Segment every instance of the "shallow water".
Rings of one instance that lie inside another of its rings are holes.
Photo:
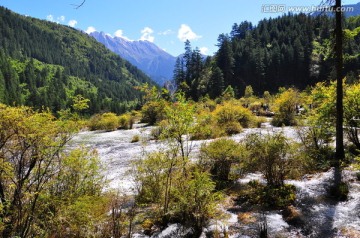
[[[280,236],[283,237],[360,237],[360,184],[355,178],[355,173],[348,170],[343,172],[343,179],[350,182],[349,200],[337,203],[326,201],[325,196],[333,176],[333,170],[330,171],[307,176],[300,180],[290,180],[285,182],[295,185],[297,189],[297,198],[295,206],[302,214],[305,221],[305,225],[301,227],[295,227],[286,223],[282,217],[281,211],[268,212],[265,214],[268,226],[270,237]],[[153,140],[149,140],[151,131],[154,127],[140,127],[143,125],[136,125],[135,129],[127,130],[121,130],[110,132],[92,132],[86,131],[78,134],[68,143],[70,148],[81,146],[97,150],[101,160],[106,167],[105,175],[110,182],[110,188],[114,188],[119,189],[126,193],[134,193],[134,184],[129,171],[132,167],[132,161],[141,159],[145,153],[158,150],[162,150],[167,145],[162,142]],[[224,226],[232,232],[230,237],[254,237],[258,228],[258,223],[252,224],[241,224],[237,219],[237,214],[226,211],[229,213],[229,220],[224,222]],[[254,128],[246,129],[241,133],[230,137],[236,141],[240,141],[247,135],[251,133],[273,133],[282,132],[289,138],[296,140],[296,129],[290,127],[278,128],[274,128],[266,124],[261,128]],[[195,159],[202,143],[206,143],[212,140],[191,141],[192,150],[190,157]],[[265,182],[259,172],[247,175],[238,181],[240,183],[246,183],[252,180],[259,180],[263,183]],[[160,234],[156,237],[167,237],[170,231],[176,230],[179,225],[172,225],[169,229]],[[142,138],[140,142],[131,143],[132,138],[137,134]],[[253,213],[253,217],[260,217],[259,213]],[[140,235],[138,233],[138,237],[145,237]]]

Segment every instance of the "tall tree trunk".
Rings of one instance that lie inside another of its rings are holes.
[[[339,163],[344,157],[343,129],[343,84],[342,86],[343,75],[342,71],[343,67],[343,44],[342,23],[341,0],[336,0],[335,7],[335,14],[336,22],[335,35],[336,41],[335,45],[336,63],[336,74],[337,86],[336,107],[336,111],[337,109],[336,115],[336,155],[337,163]]]

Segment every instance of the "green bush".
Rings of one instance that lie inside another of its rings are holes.
[[[331,141],[331,136],[326,129],[320,126],[310,125],[306,127],[302,127],[297,130],[297,134],[300,139],[300,144],[297,155],[298,159],[301,163],[302,170],[306,173],[311,173],[319,171],[323,171],[328,170],[331,166],[331,160],[333,157],[333,150],[329,144],[329,141]]]
[[[141,121],[149,124],[150,125],[154,125],[159,122],[165,119],[165,109],[166,103],[163,101],[149,101],[143,106],[141,111],[142,117]]]
[[[289,173],[293,166],[292,164],[294,160],[290,144],[288,139],[281,133],[278,134],[267,134],[263,135],[257,134],[251,134],[246,137],[243,142],[245,147],[248,152],[247,165],[250,170],[255,169],[263,173],[269,187],[280,187],[284,185],[284,181]]]
[[[132,129],[135,119],[131,114],[124,114],[120,116],[119,117],[119,124],[121,129]]]
[[[348,196],[349,190],[349,184],[345,182],[340,182],[339,184],[335,184],[330,187],[329,190],[329,195],[334,199],[337,201],[346,201]]]
[[[96,114],[94,115],[89,119],[88,126],[91,131],[99,130],[100,128],[100,124],[101,116],[100,114]]]
[[[267,209],[279,209],[284,208],[294,203],[296,199],[296,187],[292,185],[288,185],[288,184],[277,187],[268,186],[260,183],[257,181],[250,181],[246,188],[240,194],[240,198],[243,203],[246,202],[253,205],[260,205]]]
[[[204,227],[208,222],[216,213],[218,204],[221,198],[221,194],[215,191],[215,183],[211,179],[209,174],[205,172],[194,171],[188,178],[187,180],[185,179],[174,188],[173,198],[174,198],[171,209],[175,217],[177,217],[178,221],[182,224],[193,229],[193,237],[199,237]]]
[[[111,131],[116,130],[119,126],[119,121],[117,116],[113,113],[103,113],[105,114],[100,114],[102,115],[97,114],[90,118],[89,122],[89,126],[90,130],[102,130]]]
[[[233,128],[239,129],[240,128],[236,125],[236,122],[240,124],[241,127],[246,128],[251,127],[255,122],[255,117],[249,109],[245,108],[242,106],[233,101],[228,101],[230,102],[226,102],[222,105],[218,105],[214,112],[213,112],[217,120],[217,122],[219,126],[220,127],[229,123],[228,127]]]
[[[191,140],[213,139],[224,135],[224,130],[220,128],[219,127],[216,122],[215,118],[212,113],[207,112],[203,112],[197,116],[196,123],[191,134]]]
[[[206,170],[209,170],[214,179],[218,181],[228,181],[231,179],[236,179],[238,175],[237,176],[231,175],[232,167],[234,163],[239,163],[241,158],[241,149],[240,145],[231,139],[222,138],[211,142],[208,144],[203,144],[200,149],[200,158],[199,163],[202,168]]]
[[[257,116],[255,121],[256,125],[257,128],[261,128],[261,127],[263,123],[267,122],[266,118],[261,116]]]
[[[275,105],[274,107],[275,115],[272,121],[272,125],[277,126],[294,126],[298,124],[296,117],[296,106],[300,105],[300,97],[298,91],[294,89],[291,88],[287,90],[278,95],[276,99],[275,100]]]
[[[237,134],[241,132],[242,132],[242,127],[239,122],[235,121],[230,121],[228,122],[227,122],[223,124],[222,125],[223,128],[226,134],[229,135]]]
[[[140,136],[138,135],[134,135],[132,138],[131,143],[135,143],[140,141]]]

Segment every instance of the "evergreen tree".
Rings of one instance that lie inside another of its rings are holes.
[[[185,80],[184,63],[183,57],[179,56],[176,60],[176,62],[174,68],[174,74],[173,79],[178,87],[182,82],[186,81]]]
[[[218,45],[219,49],[216,55],[216,59],[217,65],[221,70],[223,74],[224,80],[224,84],[227,85],[234,85],[233,69],[234,63],[233,53],[231,44],[229,36],[225,35],[226,34],[221,34],[218,39]]]
[[[221,95],[224,90],[224,80],[222,72],[220,68],[216,66],[214,66],[212,70],[212,73],[209,82],[208,88],[209,96],[213,99],[218,97],[221,96]]]
[[[0,103],[5,103],[5,99],[6,97],[5,93],[6,91],[6,87],[4,77],[1,71],[1,68],[0,71]]]

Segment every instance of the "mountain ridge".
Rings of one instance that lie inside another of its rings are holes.
[[[176,58],[153,43],[149,41],[143,40],[132,41],[121,37],[113,37],[103,32],[93,32],[89,34],[89,35],[95,38],[98,42],[102,43],[105,47],[127,60],[146,74],[162,87],[167,81],[171,81],[173,76],[173,71],[176,59]]]
[[[88,113],[92,114],[104,111],[111,111],[119,113],[136,106],[141,98],[141,93],[133,87],[146,83],[154,84],[151,79],[129,62],[109,50],[102,44],[83,32],[67,26],[18,14],[0,6],[0,56],[0,103],[32,106],[36,108],[47,107],[55,112],[72,107],[72,97],[79,93],[90,100]]]

